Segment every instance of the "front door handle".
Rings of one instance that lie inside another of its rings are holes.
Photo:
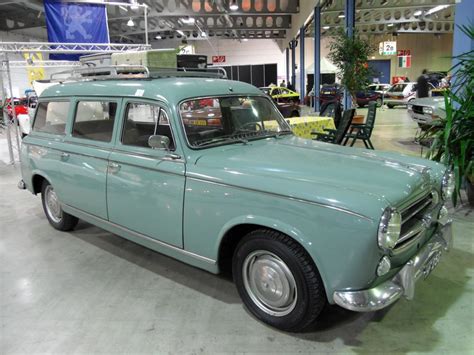
[[[113,174],[117,173],[120,170],[121,166],[121,165],[117,163],[112,162],[110,163],[109,164],[109,172]]]
[[[61,156],[62,159],[66,159],[70,157],[70,154],[65,152],[62,152],[60,156]]]

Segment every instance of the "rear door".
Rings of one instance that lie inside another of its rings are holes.
[[[106,184],[108,160],[112,148],[117,111],[120,106],[120,99],[112,98],[91,98],[83,97],[74,99],[73,118],[69,132],[64,141],[61,156],[61,202],[103,219],[107,219],[106,194]]]
[[[121,133],[117,136],[115,150],[110,154],[107,183],[107,200],[109,220],[114,223],[147,236],[178,247],[183,247],[182,234],[182,220],[185,183],[185,166],[180,148],[176,146],[169,119],[169,112],[165,105],[154,101],[138,100],[124,100],[124,111],[121,127]],[[170,141],[170,149],[151,149],[148,144],[148,138],[152,135],[160,135],[167,136]]]

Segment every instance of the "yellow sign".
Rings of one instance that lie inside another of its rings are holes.
[[[43,80],[45,77],[45,72],[43,67],[41,64],[35,64],[35,62],[39,62],[41,63],[43,61],[43,57],[41,52],[31,53],[32,52],[28,53],[24,53],[23,55],[24,57],[27,62],[27,71],[30,84],[32,84],[33,81],[38,80]]]

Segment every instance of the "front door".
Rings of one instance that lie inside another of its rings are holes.
[[[185,183],[185,165],[176,148],[167,112],[164,105],[159,105],[154,102],[140,101],[126,101],[124,107],[124,115],[122,127],[122,133],[117,140],[114,151],[110,154],[107,181],[107,200],[109,220],[114,223],[134,231],[177,247],[183,247],[182,236],[182,213]],[[167,136],[170,141],[170,149],[151,149],[148,144],[148,138],[153,135]]]

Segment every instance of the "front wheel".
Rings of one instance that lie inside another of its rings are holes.
[[[382,99],[381,98],[377,98],[376,102],[377,106],[377,107],[381,107],[382,105]]]
[[[391,104],[387,104],[387,106],[389,109],[393,109],[394,107],[395,106]]]
[[[234,253],[233,260],[233,275],[239,293],[245,305],[253,315],[262,321],[276,328],[287,331],[301,331],[310,326],[315,321],[326,303],[324,288],[318,271],[312,259],[300,245],[285,235],[274,231],[264,230],[258,230],[250,233],[241,240]]]
[[[78,222],[77,218],[63,211],[58,197],[51,184],[45,180],[42,185],[41,195],[42,197],[42,203],[45,214],[49,222],[55,229],[63,231],[67,231],[71,230],[75,227]]]

